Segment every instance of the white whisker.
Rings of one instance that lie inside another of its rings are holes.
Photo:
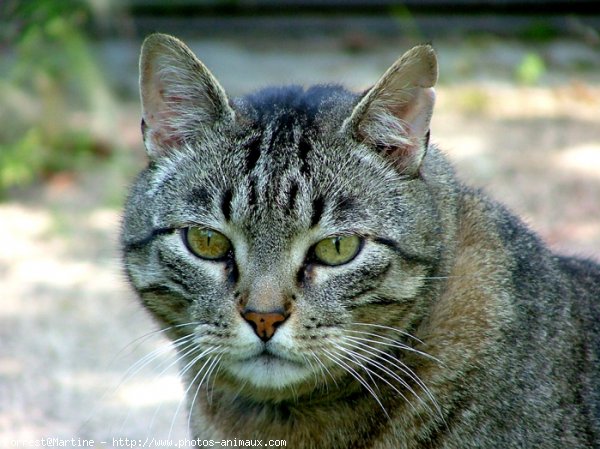
[[[355,357],[355,352],[339,345],[334,343],[334,345],[340,352],[340,356],[344,357],[348,360],[351,361],[363,369],[373,384],[375,389],[379,390],[379,385],[371,375],[372,371],[366,366],[361,362],[359,358]],[[363,360],[365,359],[363,356]]]
[[[370,341],[366,339],[361,339],[347,335],[344,339],[349,340],[360,346],[360,349],[390,364],[408,376],[417,383],[419,387],[423,390],[438,409],[440,412],[437,402],[424,382],[404,363],[390,354],[380,349],[374,347],[365,343]],[[372,343],[377,343],[376,341]]]
[[[154,376],[153,381],[154,382],[166,372],[170,368],[176,364],[190,354],[191,354],[198,349],[193,342],[183,347],[180,351],[184,351],[179,353],[177,358],[167,366],[158,374]],[[150,433],[154,425],[154,422],[163,404],[164,403],[160,403],[156,408],[152,418],[148,427]],[[182,375],[185,371],[179,373]]]
[[[373,356],[375,359],[370,359],[355,352],[356,356],[362,358],[368,363],[378,368],[393,379],[397,381],[405,388],[433,414],[433,410],[403,378],[386,366],[375,360],[376,359],[380,360],[397,369],[411,378],[422,389],[434,406],[439,416],[443,418],[441,410],[435,398],[427,387],[416,374],[401,361],[386,353],[375,348],[370,348],[367,346],[368,349],[349,343],[343,343]],[[404,399],[409,400],[401,393],[400,393]],[[380,354],[371,351],[371,349],[380,353]]]
[[[178,339],[173,342],[169,342],[162,345],[144,356],[137,361],[126,371],[118,385],[114,388],[113,393],[117,391],[127,382],[136,375],[144,368],[163,354],[166,353],[179,346],[184,346],[184,350],[186,350],[193,345],[189,341],[194,336],[191,334]],[[130,406],[125,417],[123,419],[120,427],[118,433],[122,433],[123,430],[131,413],[131,406]],[[176,363],[181,358],[177,357],[175,361],[171,363],[168,367],[159,374],[154,376],[153,381],[154,382],[171,366]],[[160,404],[150,424],[150,428],[153,426],[154,418],[160,408]],[[158,365],[160,366],[168,361],[169,359]]]
[[[125,371],[118,384],[113,388],[107,387],[100,398],[89,413],[88,418],[81,424],[80,428],[85,427],[92,419],[98,408],[99,404],[105,400],[109,395],[113,395],[129,380],[148,364],[165,353],[169,352],[171,348],[177,347],[177,342],[191,336],[186,336],[174,341],[170,341],[166,342],[159,347],[139,359]],[[193,322],[189,322],[160,329],[145,333],[131,341],[117,352],[108,363],[107,368],[112,367],[123,353],[129,348],[131,353],[151,337],[161,334],[175,328],[197,324]]]
[[[332,373],[318,356],[318,355],[313,352],[311,352],[311,354],[316,361],[320,367],[320,368],[323,373],[327,373],[332,380],[337,389],[338,386],[336,380]],[[326,382],[325,384],[328,392],[328,385]]]
[[[438,363],[443,364],[439,359],[427,353],[390,338],[374,333],[362,331],[350,330],[349,328],[348,332],[360,334],[378,338],[381,340],[376,340],[365,338],[358,337],[348,336],[348,338],[352,338],[358,341],[363,341],[381,345],[394,347],[421,355]]]
[[[195,381],[206,365],[206,364],[210,362],[207,369],[205,374],[199,382],[193,397],[190,403],[190,408],[188,414],[188,419],[187,424],[188,430],[188,434],[191,434],[191,422],[193,410],[198,394],[205,379],[207,379],[207,385],[210,374],[214,368],[220,360],[222,356],[221,354],[217,354],[211,357],[205,362],[196,375],[192,380],[189,385],[184,394],[184,397],[186,397],[189,390],[192,386]],[[179,406],[178,405],[174,418],[177,414],[179,410]],[[216,351],[221,347],[219,346],[213,349]],[[174,425],[172,423],[171,427]]]
[[[309,355],[303,354],[301,354],[303,360],[305,364],[309,365],[311,372],[312,372],[315,379],[313,389],[317,388],[319,384],[319,377],[317,373],[317,369],[315,369],[315,367],[308,356]]]
[[[116,358],[121,354],[128,349],[133,346],[132,351],[138,346],[148,339],[153,336],[159,335],[174,329],[189,326],[197,325],[197,322],[189,322],[176,325],[169,326],[165,328],[155,330],[144,334],[134,339],[118,351],[114,358]],[[178,340],[174,340],[173,343],[177,341]]]
[[[167,439],[170,439],[175,422],[176,418],[183,403],[187,399],[187,394],[194,383],[208,363],[214,358],[211,355],[204,363],[190,382],[181,399],[179,402],[172,420]],[[205,350],[195,357],[185,366],[181,372],[182,376],[197,362],[202,358],[206,356],[219,349],[221,347],[212,347]],[[198,390],[200,387],[205,377],[204,375],[199,383]],[[195,401],[195,395],[194,398]]]
[[[212,403],[213,394],[215,386],[215,382],[217,378],[222,365],[219,363],[223,356],[223,354],[221,353],[216,364],[217,368],[216,371],[213,376],[212,386],[210,388],[210,396],[208,396],[208,392],[209,390],[207,386],[207,400],[209,404],[213,404]]]
[[[413,339],[422,344],[424,344],[425,343],[415,336],[403,330],[395,328],[390,326],[373,323],[353,322],[352,325],[367,326],[389,330],[396,332],[402,335]]]
[[[333,362],[339,366],[347,372],[366,389],[372,396],[378,404],[382,409],[385,414],[389,419],[390,417],[387,411],[381,402],[379,398],[376,393],[368,383],[353,368],[338,357],[326,349],[322,349],[323,353]],[[342,356],[341,353],[337,355]]]
[[[401,383],[407,388],[419,399],[418,395],[412,390],[404,380],[400,378],[388,369],[384,367],[380,364],[371,360],[366,357],[346,348],[342,348],[336,345],[338,348],[343,350],[353,358],[355,357],[368,363],[380,368],[383,372],[389,375],[395,380],[397,380]],[[400,390],[386,379],[374,371],[370,370],[367,366],[360,364],[360,365],[365,371],[370,372],[389,386],[404,399],[405,402],[408,403],[411,408],[416,411],[416,409],[414,406]]]
[[[185,345],[195,336],[191,334],[180,338],[172,342],[165,343],[156,349],[147,354],[134,363],[124,374],[122,380],[115,389],[115,391],[122,385],[134,376],[146,366],[154,360],[166,353],[181,346]]]

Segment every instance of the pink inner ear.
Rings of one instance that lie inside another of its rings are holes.
[[[171,105],[178,104],[182,103],[184,101],[184,97],[172,95],[162,95],[165,93],[161,91],[161,96],[163,99],[163,103],[170,109]]]
[[[417,172],[422,157],[421,142],[411,140],[409,143],[401,146],[394,146],[386,147],[380,150],[388,160],[392,161],[394,165],[400,174],[405,174]]]
[[[149,138],[152,145],[159,148],[170,148],[179,146],[183,143],[185,132],[177,126],[178,106],[184,101],[184,97],[173,95],[168,95],[161,82],[157,82],[157,88],[149,100],[148,104],[149,108],[146,112],[144,119],[148,128],[147,138]]]
[[[428,88],[424,89],[420,88],[415,90],[415,96],[407,103],[398,117],[410,126],[410,131],[411,137],[421,138],[428,132],[431,118],[435,102],[435,92],[433,88]]]
[[[168,127],[164,127],[164,128],[157,130],[150,131],[149,136],[153,144],[158,147],[167,149],[168,148],[172,148],[183,145],[183,137],[176,132],[174,128]]]
[[[181,145],[183,142],[183,133],[172,124],[175,114],[171,111],[164,109],[159,112],[150,113],[145,117],[145,121],[147,124],[147,136],[154,147],[170,148]]]

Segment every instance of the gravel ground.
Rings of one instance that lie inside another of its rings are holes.
[[[121,273],[118,250],[119,210],[113,204],[120,202],[132,173],[143,165],[137,103],[126,101],[119,113],[118,120],[124,142],[132,151],[110,167],[78,174],[57,176],[45,183],[17,194],[0,205],[0,447],[23,446],[43,437],[95,439],[96,446],[119,447],[117,439],[180,438],[186,437],[185,407],[179,407],[183,391],[177,378],[174,355],[145,312],[137,304]],[[519,213],[557,251],[600,259],[600,56],[598,50],[575,41],[559,41],[534,47],[514,42],[488,40],[484,42],[436,42],[442,70],[438,108],[432,124],[432,139],[446,151],[464,180],[481,187]],[[191,42],[191,46],[233,95],[273,83],[342,82],[358,90],[371,84],[410,43],[354,42],[350,53],[346,42],[313,40],[276,45],[260,42],[213,41]],[[136,90],[138,42],[114,42],[102,43],[97,49],[116,91],[131,96]],[[536,88],[514,83],[515,67],[530,53],[541,54],[548,65]],[[144,356],[156,350],[156,357],[144,366]]]

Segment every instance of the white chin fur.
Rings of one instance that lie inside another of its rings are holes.
[[[287,387],[300,382],[304,380],[313,373],[308,368],[296,363],[272,356],[263,355],[246,360],[233,362],[225,368],[240,381],[247,382],[259,388],[279,389]]]

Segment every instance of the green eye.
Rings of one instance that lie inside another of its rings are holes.
[[[199,257],[211,260],[223,259],[229,252],[231,248],[231,243],[227,237],[220,233],[211,229],[198,227],[190,227],[185,230],[184,235],[185,242],[190,251]]]
[[[353,235],[351,236],[336,236],[324,239],[318,242],[314,248],[314,254],[319,261],[327,265],[335,266],[344,264],[352,260],[359,252],[361,245],[361,239],[357,236]]]

